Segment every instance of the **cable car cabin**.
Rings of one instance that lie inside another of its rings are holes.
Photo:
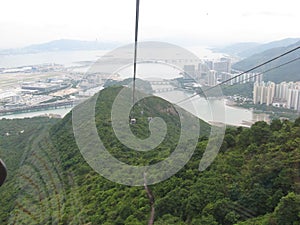
[[[130,124],[136,124],[136,120],[137,119],[134,118],[130,119]]]
[[[6,178],[7,174],[6,167],[2,160],[0,158],[0,185],[1,187],[4,182]]]

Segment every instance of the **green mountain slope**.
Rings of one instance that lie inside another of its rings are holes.
[[[173,176],[163,182],[149,186],[155,199],[155,225],[174,224],[189,224],[193,225],[204,224],[299,224],[300,188],[299,176],[300,172],[300,118],[294,122],[274,120],[270,125],[263,122],[258,122],[250,128],[228,128],[219,154],[211,166],[203,172],[199,172],[198,167],[207,143],[207,137],[210,127],[203,123],[200,124],[204,130],[191,159],[186,166]],[[20,147],[21,151],[26,151],[27,158],[19,166],[18,172],[0,189],[1,197],[5,195],[5,200],[1,200],[0,216],[1,224],[107,224],[148,224],[151,207],[144,187],[129,187],[112,182],[93,171],[80,154],[74,138],[72,123],[72,115],[68,115],[54,125],[46,124],[43,130],[35,129],[33,139],[23,138],[25,145]],[[96,121],[98,132],[112,155],[129,164],[142,165],[155,163],[166,158],[176,143],[179,119],[174,110],[164,110],[171,107],[168,103],[158,98],[151,98],[137,106],[135,116],[139,122],[131,127],[132,131],[141,138],[147,137],[149,133],[147,121],[142,118],[149,115],[162,116],[167,123],[169,136],[155,152],[134,152],[124,146],[115,138],[110,125],[109,117],[112,100],[121,88],[113,87],[101,92],[107,101],[99,100],[96,106]],[[21,121],[10,121],[13,127]],[[6,148],[13,149],[19,143],[11,142],[16,144]],[[145,114],[139,113],[142,108]],[[0,125],[8,121],[0,121]],[[13,189],[14,193],[9,194]],[[4,160],[9,161],[8,157]]]
[[[255,54],[257,54],[265,51],[271,49],[281,47],[286,47],[294,44],[300,40],[300,38],[288,38],[284,39],[267,43],[263,44],[260,45],[246,50],[241,52],[240,55],[240,56],[245,57],[249,57]]]
[[[287,47],[282,47],[270,49],[258,54],[253,55],[241,61],[240,61],[233,65],[233,68],[238,70],[245,71],[267,61],[284,53],[296,47],[300,46],[300,41],[294,44]],[[264,74],[264,81],[273,81],[277,83],[284,81],[300,81],[300,62],[299,60],[286,65],[281,67],[277,69],[271,71]],[[281,58],[255,70],[257,72],[263,72],[279,65],[300,57],[300,50],[298,49],[290,54],[286,55]]]
[[[11,220],[14,215],[15,209],[17,209],[18,199],[20,198],[25,187],[23,184],[24,180],[30,181],[35,186],[42,190],[44,186],[39,181],[35,185],[31,177],[35,175],[30,171],[27,172],[25,168],[29,161],[36,160],[37,155],[33,157],[32,154],[43,144],[39,142],[40,135],[46,135],[50,127],[58,121],[57,119],[39,118],[30,119],[0,120],[0,156],[6,163],[8,171],[8,176],[5,184],[0,190],[0,224],[12,224],[14,220]],[[49,149],[47,145],[42,147],[47,154]],[[52,161],[52,156],[47,155],[47,161]],[[37,173],[40,168],[36,168]],[[44,156],[42,160],[46,160]],[[41,176],[40,172],[38,176]]]
[[[282,47],[286,47],[294,44],[300,40],[300,38],[287,38],[282,40],[274,41],[262,44],[250,42],[251,43],[239,43],[224,47],[224,48],[214,50],[220,52],[224,53],[242,58],[246,58],[251,56],[255,54],[261,53],[265,51],[270,49]]]

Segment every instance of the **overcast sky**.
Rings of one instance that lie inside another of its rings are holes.
[[[251,41],[266,42],[289,37],[300,37],[299,23],[300,19],[300,0],[275,1],[263,0],[146,0],[140,0],[140,41],[147,40],[164,41],[177,44],[188,45],[213,45],[227,43]],[[126,43],[131,43],[134,39],[135,0],[11,0],[5,0],[1,2],[0,25],[0,48],[22,47],[29,44],[46,42],[52,40],[65,38],[70,39],[112,41]]]

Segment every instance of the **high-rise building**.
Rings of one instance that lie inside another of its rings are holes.
[[[263,104],[270,105],[273,103],[276,105],[280,105],[290,109],[292,109],[300,111],[300,82],[292,83],[294,82],[283,82],[279,84],[274,84],[276,83],[270,82],[266,83],[262,82],[261,83],[255,82],[253,90],[253,103],[256,104]]]
[[[236,77],[230,81],[230,85],[237,84],[241,84],[245,83],[252,82],[262,83],[263,79],[263,74],[249,73],[239,74],[241,73],[235,73],[237,74],[232,74],[232,77]]]
[[[225,81],[231,79],[232,77],[231,73],[227,73],[223,72],[222,74],[221,72],[221,81]],[[230,84],[230,82],[227,83]]]
[[[266,105],[268,106],[272,104],[273,102],[273,101],[275,94],[275,83],[271,82],[269,82],[267,83],[266,96]]]
[[[253,73],[252,72],[251,77],[249,81],[258,82],[259,83],[263,82],[263,73]]]
[[[253,95],[253,103],[256,104],[261,104],[260,97],[261,99],[260,95],[261,97],[261,87],[257,81],[255,84],[254,82]]]
[[[288,91],[287,108],[297,110],[299,110],[300,105],[299,104],[300,98],[299,100],[300,90],[298,89],[289,89]]]
[[[260,82],[262,83],[255,82],[253,90],[253,103],[256,104],[263,104],[270,105],[274,102],[273,101],[275,94],[275,83],[271,82],[266,83],[264,82]]]
[[[231,71],[231,62],[230,58],[221,58],[219,61],[213,62],[213,70],[214,70],[218,73],[227,72],[225,73],[230,73]]]
[[[298,94],[297,98],[299,100],[297,102],[294,109],[298,111],[299,113],[300,111],[300,90],[298,89],[297,89],[298,91],[297,96]]]
[[[211,69],[208,73],[207,80],[208,78],[207,82],[208,86],[215,86],[217,84],[216,71],[212,70]]]

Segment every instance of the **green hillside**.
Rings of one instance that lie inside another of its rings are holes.
[[[296,47],[300,46],[300,41],[287,47],[283,47],[273,48],[257,54],[251,56],[245,59],[240,61],[233,65],[233,68],[238,70],[245,71],[280,55]],[[276,83],[279,83],[283,81],[300,81],[300,61],[298,60],[289,64],[268,72],[264,74],[264,81],[272,81]],[[255,70],[255,72],[263,72],[270,69],[300,57],[300,51],[299,49],[287,55],[266,65]]]
[[[267,50],[276,48],[281,47],[285,47],[294,44],[300,40],[299,38],[287,38],[283,39],[266,43],[263,43],[245,42],[233,44],[222,48],[213,49],[214,51],[219,52],[225,53],[233,56],[237,56],[244,59],[253,55],[256,54],[263,52]]]
[[[172,177],[160,183],[149,186],[154,197],[155,215],[155,225],[173,224],[178,225],[188,224],[192,225],[207,224],[237,224],[241,225],[264,224],[292,225],[300,223],[300,163],[300,118],[294,122],[274,120],[270,126],[264,122],[258,122],[250,128],[228,128],[219,154],[211,166],[203,172],[199,172],[198,167],[208,141],[207,139],[210,129],[208,125],[202,122],[199,140],[193,156],[186,166]],[[31,133],[26,134],[26,129],[22,135],[6,136],[3,130],[0,146],[0,155],[12,170],[8,181],[0,190],[0,224],[112,224],[148,224],[151,209],[150,202],[144,187],[130,187],[114,183],[104,178],[92,170],[82,157],[75,142],[72,125],[72,116],[70,112],[64,119],[57,121],[38,119],[0,121],[1,130],[16,127],[15,132],[26,126],[31,127]],[[129,164],[136,165],[149,165],[165,159],[172,151],[178,137],[179,118],[176,112],[168,102],[158,98],[150,98],[141,103],[135,108],[137,124],[131,126],[132,132],[142,139],[150,135],[146,118],[150,115],[162,117],[167,125],[168,133],[165,139],[155,151],[145,152],[136,152],[123,146],[115,137],[111,127],[110,108],[115,95],[120,91],[120,87],[111,87],[101,92],[101,96],[106,98],[104,102],[100,97],[96,106],[96,123],[99,135],[112,155]]]
[[[37,175],[41,178],[43,172],[32,163],[31,162],[36,162],[38,155],[44,153],[40,159],[48,162],[53,162],[54,156],[50,151],[49,144],[40,142],[41,138],[48,133],[50,127],[59,121],[57,119],[39,118],[34,118],[30,119],[22,119],[8,120],[2,119],[0,122],[0,157],[5,161],[8,171],[8,176],[5,184],[0,189],[0,224],[8,224],[8,220],[12,225],[14,220],[9,220],[18,214],[12,215],[12,212],[16,212],[16,207],[21,197],[23,188],[26,187],[23,185],[24,179],[33,183],[42,191],[46,187],[39,182],[32,182],[32,178],[29,178]],[[35,169],[36,173],[28,172],[28,165]],[[34,192],[28,191],[32,194]]]

